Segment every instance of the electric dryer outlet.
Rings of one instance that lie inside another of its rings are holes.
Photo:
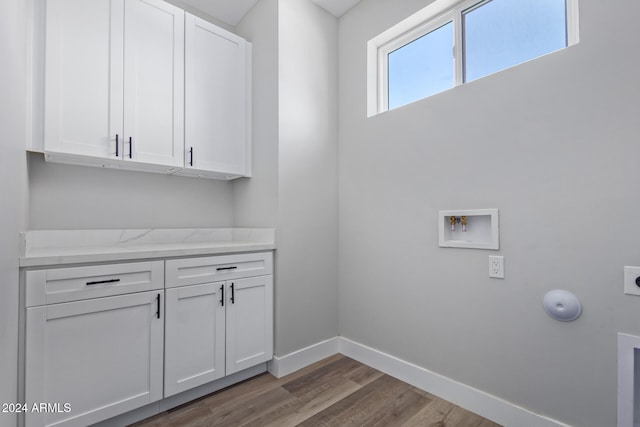
[[[624,266],[624,293],[631,295],[640,295],[640,267]]]

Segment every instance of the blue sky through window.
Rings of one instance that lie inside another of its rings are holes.
[[[565,0],[491,0],[462,13],[464,45],[464,72],[463,81],[467,82],[526,61],[567,46],[566,17]],[[392,109],[432,95],[454,86],[453,44],[454,32],[453,23],[450,22],[393,51],[388,54],[388,109]]]
[[[445,90],[453,86],[453,56],[452,52],[453,40],[453,26],[450,22],[404,46],[388,54],[388,108],[392,109]]]
[[[463,15],[465,62],[465,81],[470,81],[562,48],[566,46],[566,33],[565,0],[493,0]]]

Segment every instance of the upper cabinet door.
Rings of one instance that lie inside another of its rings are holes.
[[[248,72],[250,47],[246,40],[187,13],[185,20],[185,165],[184,175],[198,175],[200,170],[205,177],[207,171],[215,172],[228,178],[250,175],[250,103],[248,99],[250,85]]]
[[[182,167],[183,163],[184,123],[184,11],[161,0],[127,0],[125,4],[124,23],[124,158],[139,162]]]
[[[122,138],[122,94],[123,58],[122,54],[123,36],[123,0],[48,0],[46,6],[45,101],[44,151],[60,152],[116,159],[116,133]]]

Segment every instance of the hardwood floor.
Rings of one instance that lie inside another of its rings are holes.
[[[475,427],[499,427],[499,425],[457,406],[342,355],[335,355],[285,377],[277,379],[267,373],[202,398],[135,424],[135,427],[262,426],[392,426]]]

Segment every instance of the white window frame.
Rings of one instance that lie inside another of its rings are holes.
[[[469,10],[480,7],[491,0],[437,0],[429,5],[370,40],[367,45],[367,115],[370,117],[388,110],[388,54],[449,23],[453,22],[453,73],[454,79],[452,87],[458,86],[464,83],[463,38],[463,27],[462,22],[463,12]],[[578,11],[578,0],[566,0],[567,47],[577,44],[579,40]]]

